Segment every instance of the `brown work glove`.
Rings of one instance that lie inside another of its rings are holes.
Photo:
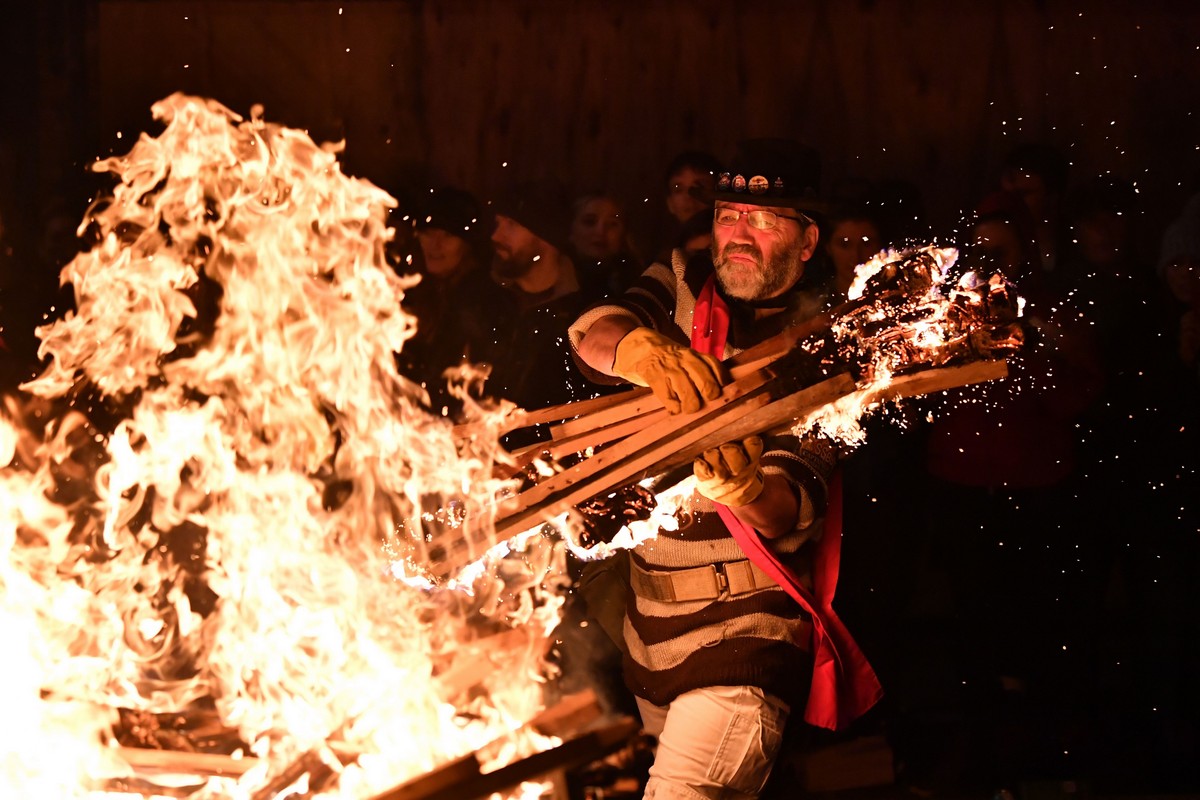
[[[721,392],[721,365],[716,358],[681,345],[668,337],[650,328],[638,326],[624,336],[616,347],[613,368],[614,374],[639,385],[648,386],[671,414],[696,412],[704,405],[704,401],[715,399]]]
[[[693,467],[698,491],[710,500],[728,506],[743,506],[756,500],[763,489],[764,479],[760,464],[763,448],[763,440],[756,435],[739,441],[726,443],[706,451],[694,460]]]

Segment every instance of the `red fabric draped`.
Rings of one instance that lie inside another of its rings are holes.
[[[739,520],[728,507],[718,504],[717,512],[746,557],[768,574],[812,616],[814,671],[804,719],[814,726],[835,730],[842,728],[871,708],[882,697],[882,688],[871,666],[832,607],[839,573],[842,529],[841,471],[835,471],[830,483],[823,535],[815,547],[812,569],[813,588],[810,593],[791,569],[785,565],[754,529]],[[690,345],[698,351],[722,358],[729,327],[729,312],[724,300],[716,293],[714,277],[710,277],[696,302]]]

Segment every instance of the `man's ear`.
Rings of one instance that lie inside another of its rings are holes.
[[[817,246],[819,239],[819,231],[817,225],[814,223],[806,226],[802,235],[803,239],[802,260],[807,261],[811,259]]]

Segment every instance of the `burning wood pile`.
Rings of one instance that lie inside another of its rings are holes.
[[[395,358],[415,324],[400,304],[409,285],[385,260],[389,195],[340,171],[336,146],[318,146],[301,131],[238,115],[212,101],[174,94],[153,108],[165,130],[140,137],[129,153],[95,163],[117,186],[88,210],[80,230],[87,246],[62,272],[75,294],[75,310],[38,330],[50,366],[9,403],[0,424],[0,618],[11,650],[0,698],[6,712],[0,796],[88,798],[98,792],[215,797],[301,796],[370,798],[492,744],[479,763],[490,771],[555,744],[526,723],[543,710],[546,642],[559,617],[564,558],[562,544],[534,535],[489,554],[497,539],[487,527],[456,541],[453,560],[478,566],[453,586],[429,584],[419,567],[444,560],[421,532],[435,509],[451,506],[480,519],[503,482],[492,476],[500,417],[482,407],[466,440],[419,405],[420,390],[396,373]]]

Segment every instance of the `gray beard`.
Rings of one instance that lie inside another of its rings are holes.
[[[799,259],[802,246],[798,243],[789,249],[777,252],[768,264],[764,265],[761,252],[751,245],[730,244],[718,255],[714,244],[712,252],[717,281],[725,294],[736,299],[751,301],[761,300],[776,296],[794,285],[803,274],[804,262]],[[753,257],[758,267],[751,279],[745,279],[740,275],[735,279],[734,268],[729,265],[727,257],[737,253],[743,253]]]

